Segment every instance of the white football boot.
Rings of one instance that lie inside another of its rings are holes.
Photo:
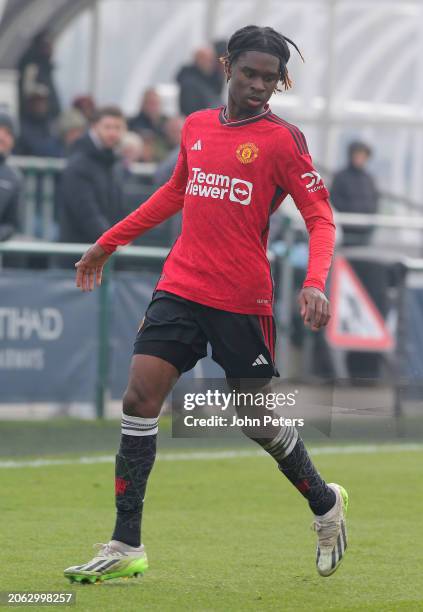
[[[334,507],[325,514],[321,516],[316,515],[312,526],[318,537],[316,557],[316,562],[317,570],[320,575],[325,577],[329,576],[335,572],[342,560],[347,546],[347,536],[345,515],[348,507],[348,495],[346,490],[341,486],[335,483],[331,483],[327,485],[336,493],[336,501]]]
[[[142,576],[148,568],[148,562],[146,553],[143,544],[139,547],[133,547],[121,542],[112,539],[108,544],[96,544],[93,546],[98,548],[98,553],[93,559],[84,565],[74,566],[68,568],[64,570],[64,576],[68,578],[71,582],[92,583],[101,582],[115,578],[126,578]]]

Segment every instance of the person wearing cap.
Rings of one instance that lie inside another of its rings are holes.
[[[64,111],[57,120],[55,127],[64,158],[68,156],[77,150],[77,144],[84,136],[88,127],[88,123],[84,115],[80,111],[75,108],[69,108]]]
[[[364,142],[355,141],[348,146],[348,163],[346,167],[335,174],[331,190],[332,200],[334,206],[339,212],[367,214],[376,214],[378,210],[379,196],[373,177],[366,168],[368,162],[372,155],[372,149]],[[371,239],[374,228],[370,226],[349,226],[344,228],[343,237],[344,246],[367,246]]]
[[[19,212],[19,204],[23,187],[22,177],[8,164],[7,159],[14,145],[15,139],[15,130],[13,121],[9,115],[0,111],[0,241],[6,240],[12,237],[18,230]]]

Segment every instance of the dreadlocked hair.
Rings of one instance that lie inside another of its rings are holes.
[[[303,61],[305,61],[297,45],[291,40],[270,27],[261,27],[253,25],[249,25],[237,30],[231,37],[228,43],[227,53],[219,59],[226,69],[244,52],[249,51],[258,51],[271,54],[277,57],[280,62],[280,79],[286,91],[292,87],[292,82],[289,76],[286,65],[290,58],[290,51],[288,43],[294,47]],[[276,91],[281,91],[277,87]]]

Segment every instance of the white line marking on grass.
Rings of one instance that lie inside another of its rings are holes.
[[[419,452],[423,452],[423,444],[405,443],[401,444],[361,445],[333,446],[311,447],[308,449],[313,456],[324,455],[374,454],[381,453],[395,453],[415,451]],[[0,460],[0,469],[32,467],[33,468],[46,467],[60,465],[76,465],[110,463],[114,463],[115,459],[114,455],[92,456],[91,457],[83,456],[78,458],[58,459],[10,460]],[[163,461],[217,460],[224,459],[258,457],[262,457],[267,454],[261,450],[241,451],[243,450],[224,450],[222,451],[201,451],[166,453],[159,453],[157,459]]]

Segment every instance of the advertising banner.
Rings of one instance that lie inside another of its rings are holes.
[[[98,302],[96,294],[83,294],[75,289],[74,274],[62,271],[10,270],[0,273],[0,402],[45,401],[91,401],[94,396],[97,366],[97,334]]]

